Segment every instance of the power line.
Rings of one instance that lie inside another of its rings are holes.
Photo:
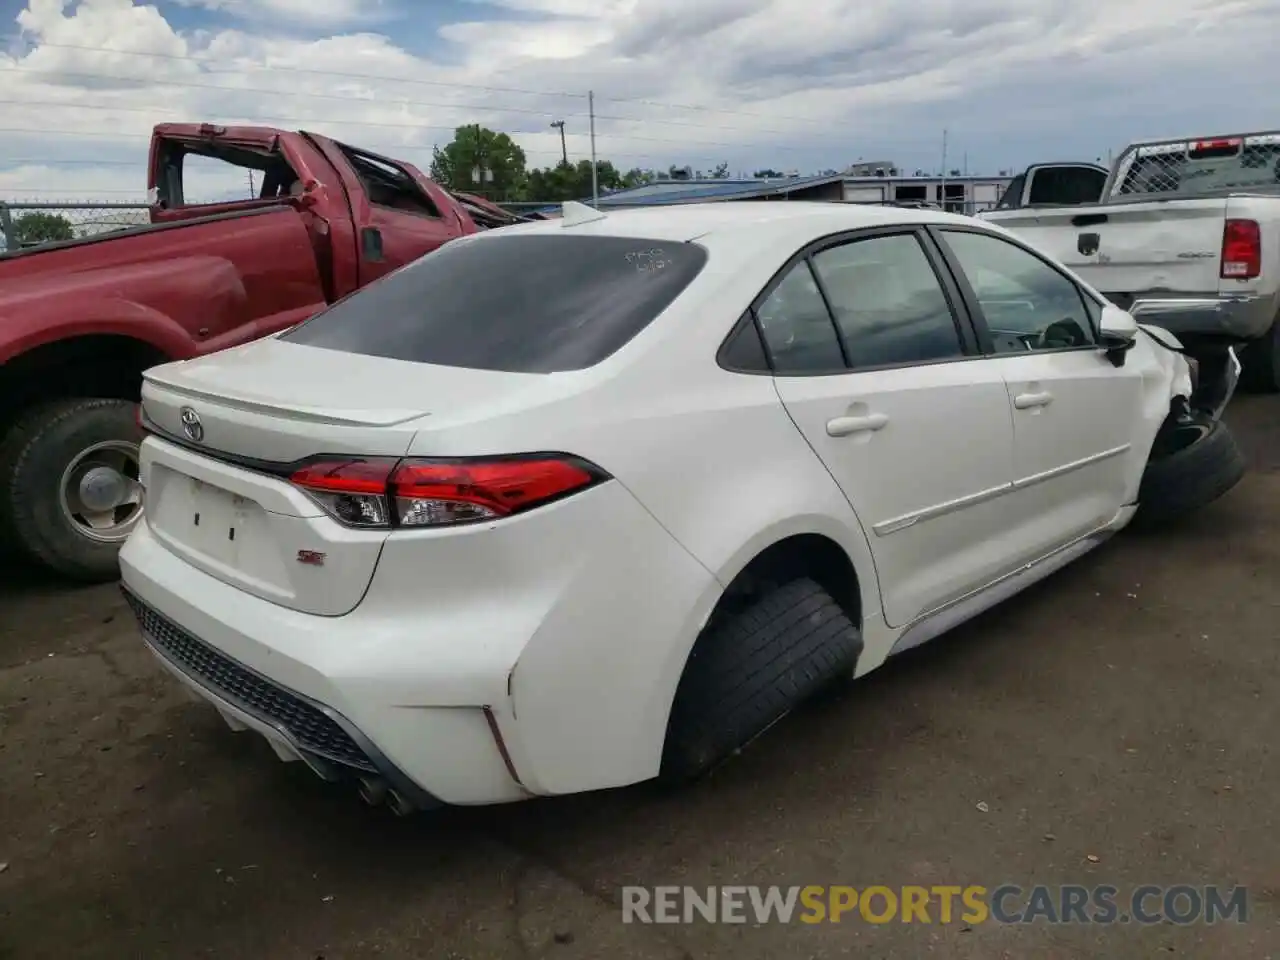
[[[269,115],[245,115],[241,118],[247,121],[276,123],[305,124],[319,123],[337,125],[380,127],[403,129],[434,130],[454,132],[459,125],[436,124],[409,122],[370,121],[344,118],[292,117]],[[0,106],[23,106],[58,109],[78,109],[123,112],[154,115],[157,111],[152,108],[72,102],[0,99]],[[584,136],[572,133],[568,136]]]
[[[390,106],[422,106],[435,110],[487,111],[491,113],[539,116],[561,119],[571,116],[577,119],[588,120],[592,117],[589,113],[564,113],[558,110],[536,110],[522,106],[491,106],[487,104],[446,104],[428,100],[379,100],[374,97],[343,96],[338,93],[315,93],[304,91],[257,87],[230,87],[215,83],[195,83],[165,78],[158,81],[150,77],[124,77],[114,73],[94,73],[77,70],[60,70],[58,77],[76,77],[90,81],[123,81],[129,83],[150,83],[166,87],[179,87],[185,90],[213,90],[225,93],[259,93],[263,96],[307,97],[313,100],[333,100],[350,104],[372,104]],[[729,127],[725,125],[704,123],[699,120],[668,120],[638,116],[614,116],[595,114],[595,120],[611,120],[615,123],[655,123],[676,127],[689,127],[756,134],[775,134],[782,137],[790,136],[790,132],[771,129],[743,127]],[[31,67],[10,67],[9,70],[30,73],[46,73]]]
[[[152,138],[151,134],[120,133],[103,131],[68,130],[24,128],[0,128],[0,134],[25,135],[46,137],[50,136],[113,140],[140,140],[149,142]],[[101,159],[90,160],[29,158],[25,161],[20,158],[5,158],[1,161],[43,163],[54,165],[79,164],[92,165],[135,165],[132,161]],[[367,149],[389,153],[406,150],[428,150],[433,148],[434,144],[409,144],[401,143],[393,145],[365,145]],[[547,156],[560,156],[560,150],[527,150],[521,147],[526,155]]]
[[[526,88],[493,86],[461,82],[335,71],[276,64],[269,66],[255,66],[250,68],[258,72],[284,72],[380,82],[390,82],[458,89],[469,89],[483,92],[506,93],[551,97],[559,97],[586,100],[588,94],[563,91],[542,91]],[[183,55],[154,52],[121,50],[115,48],[41,42],[37,49],[52,48],[169,60],[174,61],[222,65],[228,59],[206,56]],[[242,68],[208,71],[212,73],[240,73]]]
[[[277,96],[300,97],[346,102],[398,106],[419,106],[437,109],[453,109],[476,110],[544,116],[559,116],[555,113],[525,108],[501,107],[471,104],[443,103],[402,99],[384,100],[367,97],[356,97],[340,95],[269,88],[245,87],[186,82],[166,78],[162,79],[91,72],[69,71],[59,71],[58,76],[66,78],[71,77],[89,80],[111,80],[175,88],[219,91],[224,93],[255,94]],[[16,66],[2,72],[15,71],[34,73],[46,73],[30,67]],[[586,118],[587,114],[567,114]]]
[[[338,125],[400,129],[455,131],[458,125],[431,124],[410,122],[373,121],[342,118],[293,117],[269,115],[245,115],[241,118],[245,121],[293,124],[311,124]],[[12,100],[0,99],[0,105],[54,109],[79,109],[111,111],[154,115],[156,111],[150,108],[110,105],[72,103],[53,101]],[[628,133],[598,134],[598,138],[612,137],[645,142],[737,148],[744,145],[727,142],[679,138],[659,138],[633,135]],[[784,151],[804,151],[809,148],[785,145],[769,148]],[[533,131],[513,131],[511,135],[530,135]],[[567,133],[568,137],[584,137],[588,135],[579,133]],[[555,151],[538,151],[549,154]]]
[[[413,122],[374,121],[340,118],[291,117],[268,115],[243,116],[245,120],[293,124],[325,124],[402,129],[454,131],[461,125],[432,124]],[[0,105],[57,109],[92,109],[121,112],[155,114],[152,108],[117,105],[72,103],[59,101],[35,101],[27,99],[12,100],[0,99]],[[625,132],[597,134],[598,138],[620,138],[640,142],[719,147],[738,149],[749,145],[734,142],[679,138],[641,136]],[[810,147],[782,144],[768,146],[771,152],[812,152]],[[335,97],[346,102],[371,102],[361,98]],[[822,146],[849,149],[848,145],[827,143]],[[535,131],[512,131],[511,135],[532,135]],[[568,133],[572,137],[585,137],[583,133]],[[649,122],[636,118],[628,118],[635,122]],[[611,118],[596,116],[597,120]],[[405,105],[416,105],[405,100]],[[691,126],[702,126],[698,124],[687,124]]]
[[[95,131],[21,128],[0,128],[0,136],[4,134],[99,139],[125,139],[150,142],[150,134],[133,134]],[[124,160],[96,159],[91,160],[71,159],[64,160],[27,158],[0,158],[0,162],[24,162],[45,164],[53,166],[61,165],[136,166],[136,162]],[[364,148],[391,155],[405,151],[424,151],[432,148],[431,144],[401,144],[363,144]],[[624,152],[603,158],[601,162],[620,159],[633,160],[657,160],[671,162],[673,158],[668,154],[654,154]],[[723,162],[723,158],[708,156],[693,156],[683,155],[684,162],[718,163]],[[561,157],[561,152],[557,150],[523,150],[527,156]],[[570,158],[579,160],[586,159],[575,151],[570,151]]]
[[[629,103],[667,109],[679,109],[720,114],[725,114],[773,120],[780,120],[829,125],[832,121],[829,117],[824,119],[791,115],[769,114],[756,112],[663,102],[640,98],[618,97],[598,97],[597,100],[614,103]]]
[[[464,111],[483,111],[560,119],[567,117],[590,120],[591,113],[538,110],[530,108],[454,102],[448,103],[405,99],[379,100],[374,98],[270,88],[231,86],[165,79],[76,71],[59,71],[59,77],[74,77],[86,80],[110,80],[239,94],[254,94],[330,100],[342,102],[374,103],[395,106],[413,106]],[[595,114],[594,120],[622,123],[642,123],[748,133],[754,135],[788,136],[792,131],[706,123],[702,121]],[[39,74],[47,73],[32,67],[14,66],[7,70]],[[660,101],[622,101],[625,102],[644,102],[654,106],[664,106]],[[538,91],[517,91],[542,96]],[[231,71],[210,71],[214,73],[227,73]],[[816,122],[811,119],[801,118],[806,122]],[[675,104],[665,106],[682,108]]]
[[[506,87],[451,81],[440,81],[417,78],[336,71],[276,64],[269,66],[255,66],[250,69],[260,72],[276,71],[380,82],[389,82],[500,93],[567,98],[587,100],[588,94],[565,91],[546,91],[517,87]],[[674,109],[766,119],[783,120],[825,124],[830,122],[829,118],[819,118],[693,105],[630,97],[597,97],[597,100],[616,103],[632,103],[666,109]],[[122,50],[106,47],[41,42],[37,49],[52,48],[169,60],[173,61],[220,65],[226,61],[215,57]],[[229,73],[233,70],[212,70],[211,73]]]
[[[12,188],[6,187],[2,189],[5,195],[16,194],[36,194],[32,199],[33,202],[41,197],[63,197],[68,195],[64,192],[60,192],[41,188]],[[101,188],[93,190],[84,196],[110,195],[115,196],[125,195],[141,197],[145,191],[118,189]]]

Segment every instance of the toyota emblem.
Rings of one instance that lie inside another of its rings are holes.
[[[180,412],[180,419],[184,433],[188,439],[194,442],[202,442],[204,435],[204,427],[198,414],[192,407],[183,407]]]

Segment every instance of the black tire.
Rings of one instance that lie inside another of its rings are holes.
[[[83,451],[103,442],[141,443],[141,435],[135,419],[135,403],[97,398],[53,401],[25,412],[0,440],[0,540],[34,561],[63,576],[85,582],[108,582],[119,577],[118,555],[121,543],[100,542],[82,534],[73,520],[64,514],[60,484],[65,471]]]
[[[1140,485],[1138,510],[1134,520],[1144,525],[1169,521],[1198,509],[1218,499],[1236,485],[1246,473],[1246,461],[1228,426],[1220,420],[1197,425],[1202,432],[1194,442],[1148,463]]]
[[[775,588],[734,612],[713,619],[696,643],[678,687],[669,723],[662,765],[662,780],[681,783],[702,775],[753,740],[802,703],[838,681],[851,678],[863,646],[859,630],[825,589],[811,579],[797,579]]]
[[[1248,391],[1256,393],[1273,393],[1280,392],[1280,318],[1267,334],[1245,347],[1241,352],[1241,387]]]

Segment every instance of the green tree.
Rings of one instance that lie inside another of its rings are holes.
[[[654,181],[660,178],[656,171],[638,168],[633,168],[622,176],[623,186],[628,188],[640,186]]]
[[[75,236],[73,226],[70,220],[59,214],[42,211],[33,211],[16,218],[12,224],[14,246],[24,246],[42,243],[72,240]]]
[[[560,163],[553,167],[532,170],[528,174],[525,191],[528,200],[552,203],[574,200],[590,199],[592,192],[592,172],[590,160],[582,160],[575,164]],[[596,170],[597,187],[601,193],[632,185],[624,175],[620,174],[611,161],[597,161]]]
[[[430,176],[444,187],[457,191],[473,193],[495,201],[515,200],[521,195],[526,183],[526,154],[507,134],[493,131],[476,124],[457,127],[452,141],[443,148],[434,147]],[[491,179],[486,178],[483,171],[477,179],[476,170],[491,172]]]
[[[722,162],[715,167],[710,174],[710,177],[714,179],[727,179],[730,175],[729,164],[726,162]]]

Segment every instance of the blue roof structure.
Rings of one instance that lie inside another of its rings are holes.
[[[841,174],[835,175],[770,179],[696,180],[658,180],[635,187],[618,190],[600,195],[599,204],[600,209],[639,206],[660,205],[720,200],[740,200],[782,195],[800,189],[848,179]],[[560,208],[557,203],[541,209],[537,212],[556,213]],[[589,204],[593,201],[589,197],[580,201]]]

